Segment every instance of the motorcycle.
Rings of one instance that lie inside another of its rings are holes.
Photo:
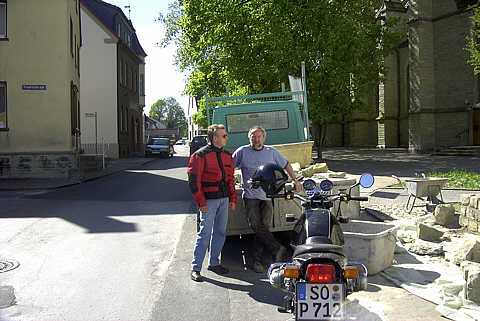
[[[294,314],[295,320],[345,320],[345,304],[346,296],[354,292],[367,289],[368,279],[368,270],[361,262],[348,262],[344,249],[343,233],[339,223],[348,223],[349,218],[340,216],[340,203],[336,214],[332,213],[334,202],[367,201],[367,197],[351,196],[351,189],[359,185],[366,188],[372,186],[374,181],[373,175],[367,173],[362,175],[358,183],[350,187],[347,192],[340,192],[331,196],[333,184],[330,180],[324,179],[318,184],[312,179],[303,180],[303,187],[306,197],[292,191],[285,191],[286,175],[281,168],[274,165],[267,165],[256,172],[250,183],[255,188],[262,187],[269,198],[300,199],[303,210],[301,215],[297,218],[295,214],[286,214],[286,220],[292,222],[298,220],[294,228],[291,246],[293,250],[292,262],[280,262],[274,263],[269,267],[267,275],[271,284],[288,292],[284,299],[283,306],[278,308],[279,312]]]

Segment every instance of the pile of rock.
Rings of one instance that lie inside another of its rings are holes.
[[[470,301],[480,305],[480,237],[475,235],[464,232],[456,222],[456,214],[453,205],[447,204],[436,205],[434,214],[423,215],[415,220],[404,220],[400,221],[397,233],[397,237],[400,241],[397,252],[408,251],[420,255],[438,256],[461,267],[464,274],[464,280],[463,284],[448,284],[445,288],[450,298],[448,302],[452,307],[463,304]]]

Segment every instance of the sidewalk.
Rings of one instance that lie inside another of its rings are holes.
[[[0,190],[14,191],[25,190],[50,189],[54,189],[78,184],[123,171],[124,170],[141,166],[155,160],[154,158],[135,157],[130,158],[124,158],[110,161],[107,165],[105,169],[97,171],[93,171],[85,173],[82,178],[73,178],[69,179],[65,178],[51,179],[30,178],[18,179],[0,179]]]

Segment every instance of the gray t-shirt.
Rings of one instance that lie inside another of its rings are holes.
[[[266,194],[262,188],[254,189],[250,188],[248,181],[254,174],[259,166],[271,163],[276,164],[284,169],[287,165],[289,161],[272,146],[264,145],[263,149],[258,151],[253,149],[250,145],[246,145],[237,149],[233,155],[234,163],[235,168],[240,168],[242,172],[243,198],[267,200]]]

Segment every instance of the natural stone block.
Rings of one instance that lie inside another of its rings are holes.
[[[452,247],[448,249],[445,255],[446,260],[451,262],[459,266],[463,261],[470,261],[480,263],[480,241],[472,235],[463,241],[452,244]]]
[[[420,223],[430,224],[431,225],[435,223],[435,215],[429,213],[429,214],[421,216],[416,219],[416,224],[418,225]]]
[[[424,241],[417,239],[414,243],[406,245],[406,249],[410,252],[420,255],[438,256],[442,256],[444,252],[443,246],[441,244]]]
[[[423,223],[419,223],[417,227],[417,234],[419,239],[426,241],[435,242],[439,242],[444,233],[444,232],[432,226]]]
[[[471,207],[470,206],[467,210],[467,217],[471,218],[475,218],[480,217],[480,211],[475,209]]]
[[[328,172],[328,167],[326,163],[319,163],[310,166],[306,168],[301,171],[301,175],[305,177],[310,177],[314,175],[312,174],[319,173],[324,173]]]
[[[464,289],[465,282],[453,282],[445,281],[445,283],[438,282],[440,289],[441,296],[442,300],[442,304],[453,309],[459,309],[463,304],[462,296],[460,296],[460,292]]]
[[[467,229],[472,232],[477,232],[478,228],[478,222],[475,220],[471,218],[468,218],[468,220]]]
[[[468,206],[470,202],[470,197],[474,194],[462,194],[460,198],[461,200],[461,204],[464,206]]]
[[[469,206],[475,209],[478,209],[479,208],[478,204],[480,196],[479,195],[475,195],[471,197],[470,196],[470,201]]]
[[[397,237],[401,242],[406,243],[412,243],[416,241],[417,235],[416,231],[406,230],[399,230],[401,229],[397,230]]]
[[[435,223],[443,226],[447,226],[452,225],[455,221],[455,211],[454,207],[450,204],[440,204],[436,206],[435,213]]]
[[[470,244],[466,253],[465,259],[473,262],[480,263],[480,241],[476,239],[473,239],[466,243]]]
[[[466,284],[464,290],[466,299],[474,302],[480,305],[480,263],[469,262],[467,261],[462,263],[462,268],[464,272]]]

